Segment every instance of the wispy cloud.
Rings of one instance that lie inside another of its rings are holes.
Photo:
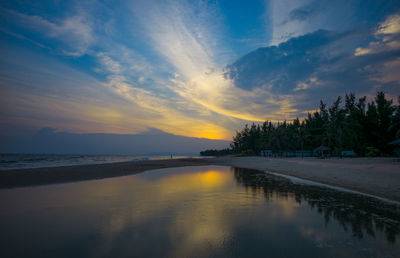
[[[121,65],[116,61],[107,56],[103,53],[99,54],[101,61],[110,73],[108,76],[108,81],[104,85],[114,92],[138,107],[143,110],[152,113],[146,124],[152,127],[161,129],[170,132],[178,133],[182,135],[212,138],[226,138],[228,133],[224,128],[204,119],[197,117],[192,117],[179,110],[179,104],[174,102],[174,98],[166,99],[158,96],[152,92],[136,86],[125,77],[122,72]],[[186,107],[191,106],[184,103]]]
[[[206,5],[197,7],[201,9],[195,9],[201,14],[195,14],[195,12],[187,2],[183,1],[174,2],[170,1],[166,3],[153,6],[149,10],[145,10],[146,14],[139,17],[145,17],[142,23],[146,28],[148,35],[152,42],[154,48],[171,64],[176,68],[179,75],[188,79],[195,77],[206,72],[210,69],[214,69],[216,64],[213,59],[215,56],[215,51],[212,47],[216,40],[217,36],[208,30],[213,26],[213,18],[208,12],[207,8],[213,8]]]
[[[32,43],[33,44],[41,48],[47,48],[46,46],[41,43],[26,37],[25,36],[18,33],[13,32],[5,28],[0,27],[0,31],[5,33],[16,38],[20,39],[25,40]]]
[[[1,12],[7,15],[9,19],[15,21],[16,23],[25,27],[33,29],[51,38],[55,38],[61,42],[67,47],[61,50],[64,54],[72,56],[80,56],[86,53],[88,49],[94,41],[94,37],[90,21],[85,14],[78,14],[54,21],[50,21],[38,15],[28,15],[12,10],[2,8]]]
[[[399,66],[398,55],[399,47],[399,15],[393,14],[396,5],[373,0],[366,0],[371,7],[377,7],[381,12],[377,15],[375,9],[367,10],[354,1],[304,0],[272,0],[265,3],[268,11],[265,15],[267,32],[258,39],[263,47],[255,50],[228,65],[227,60],[238,53],[227,31],[223,11],[218,2],[179,0],[150,0],[146,1],[121,1],[119,6],[97,1],[70,7],[67,11],[59,10],[54,14],[21,8],[0,9],[7,22],[0,24],[0,31],[19,41],[24,40],[42,48],[43,53],[33,56],[12,56],[20,50],[6,46],[1,82],[10,99],[22,103],[7,118],[23,117],[23,108],[31,124],[36,119],[47,126],[60,127],[70,121],[74,130],[86,131],[91,130],[124,133],[136,133],[149,127],[188,136],[229,139],[235,129],[248,122],[270,120],[276,121],[304,116],[304,110],[313,110],[318,99],[334,97],[350,90],[361,93],[390,88],[394,93],[399,81],[395,71]],[[243,44],[257,39],[257,35],[251,34],[251,40],[243,37]],[[67,68],[75,65],[80,74]],[[51,57],[66,65],[60,66]],[[51,120],[58,124],[45,124]],[[374,25],[375,31],[367,30]],[[241,31],[247,30],[244,23]],[[51,58],[40,58],[41,54]]]
[[[290,18],[297,9],[310,3],[310,0],[298,0],[294,1],[286,0],[277,0],[275,1],[270,1],[270,5],[269,15],[273,17],[271,18],[272,26],[272,39],[270,43],[272,45],[276,45],[289,39],[306,33],[311,32],[309,26],[306,26],[308,22],[303,20],[301,21],[290,20]]]
[[[214,17],[210,16],[209,6],[200,6],[205,9],[195,10],[205,15],[194,16],[195,11],[185,2],[174,3],[168,2],[168,5],[150,9],[145,15],[146,19],[143,23],[152,41],[152,46],[176,69],[168,88],[190,103],[197,103],[200,109],[205,109],[230,118],[248,121],[262,121],[266,120],[265,111],[265,105],[273,100],[267,92],[248,92],[236,87],[231,79],[224,77],[223,67],[216,59],[219,51],[217,39],[224,33],[220,31],[213,31],[216,22]],[[274,109],[280,106],[274,101]],[[269,113],[274,119],[279,117]],[[264,97],[269,99],[260,101]],[[290,110],[286,106],[286,111]]]

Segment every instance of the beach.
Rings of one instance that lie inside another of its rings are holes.
[[[310,158],[275,158],[253,157],[242,157],[230,158],[224,158],[216,159],[215,162],[232,166],[262,170],[295,177],[342,188],[376,196],[400,202],[400,162],[399,158],[333,158],[326,159]]]
[[[54,167],[0,171],[0,188],[9,188],[40,185],[90,180],[136,174],[148,170],[176,167],[196,166],[219,165],[255,169],[295,177],[359,192],[395,201],[400,202],[400,163],[398,158],[358,158],[346,159],[332,158],[328,159],[306,158],[275,158],[253,157],[236,157],[229,156],[217,158],[201,159],[196,158],[161,160],[156,160],[89,165]]]

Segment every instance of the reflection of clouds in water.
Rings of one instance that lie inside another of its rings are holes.
[[[323,243],[328,237],[329,239],[329,233],[328,233],[325,231],[317,231],[313,228],[308,226],[303,226],[303,225],[299,227],[299,230],[302,235],[308,238],[312,239],[317,243]]]
[[[173,253],[169,254],[173,257],[177,257],[198,251],[202,251],[205,245],[217,246],[222,239],[228,238],[231,233],[231,224],[226,220],[227,216],[223,202],[213,198],[217,189],[224,189],[224,187],[232,182],[232,178],[228,171],[212,170],[190,173],[176,174],[153,182],[155,191],[146,197],[152,200],[157,199],[158,212],[152,215],[158,217],[159,213],[168,212],[169,209],[174,209],[172,221],[168,230],[170,239],[174,242],[179,243]],[[209,194],[201,194],[201,192],[208,192]],[[134,219],[133,223],[138,223]]]
[[[235,232],[235,217],[230,212],[241,210],[247,212],[260,206],[264,201],[261,191],[246,189],[245,193],[238,187],[228,168],[219,167],[216,169],[212,168],[204,170],[204,168],[178,168],[169,170],[177,173],[171,174],[164,170],[154,178],[150,175],[143,174],[125,181],[120,180],[104,188],[108,195],[119,196],[123,199],[129,191],[129,202],[135,205],[129,208],[129,213],[125,212],[125,207],[121,207],[118,211],[114,212],[104,225],[102,234],[103,242],[96,255],[109,253],[119,235],[128,227],[145,224],[151,221],[156,221],[160,218],[160,214],[171,221],[167,226],[169,241],[179,244],[174,247],[170,256],[177,257],[204,251],[205,246],[217,248],[223,243],[227,243],[231,241]],[[271,211],[271,216],[289,218],[293,212],[293,208],[298,204],[286,198]],[[234,198],[229,198],[228,192],[235,192]],[[189,171],[183,173],[179,171]],[[131,185],[135,186],[134,190]],[[259,216],[254,214],[251,216]]]
[[[277,212],[275,213],[276,217],[284,217],[285,219],[289,219],[293,218],[296,214],[296,210],[300,207],[300,204],[295,201],[294,199],[290,198],[286,199],[280,199],[279,202],[276,203],[277,208]]]
[[[129,213],[124,212],[126,207],[121,207],[119,211],[112,213],[107,223],[103,225],[102,237],[104,242],[94,256],[107,254],[111,249],[115,240],[127,227],[142,224],[152,220],[156,221],[163,214],[172,220],[167,230],[171,241],[180,243],[177,247],[172,256],[180,256],[196,249],[200,251],[207,245],[218,245],[221,240],[229,238],[231,231],[230,227],[232,223],[228,222],[225,207],[225,200],[213,199],[216,189],[222,189],[234,180],[227,169],[209,170],[200,169],[191,173],[179,173],[149,181],[144,177],[135,177],[133,182],[125,181],[121,181],[108,185],[104,189],[107,194],[120,195],[123,199],[128,191],[130,202],[135,205],[129,208]],[[196,196],[196,192],[210,192],[209,196]],[[131,188],[132,182],[136,189]],[[232,200],[232,205],[237,201]]]
[[[81,239],[84,251],[93,257],[108,256],[170,256],[174,257],[219,255],[224,256],[249,256],[249,251],[259,254],[267,249],[273,257],[282,256],[282,247],[289,256],[294,256],[299,252],[322,252],[320,256],[334,257],[359,255],[362,248],[390,255],[399,251],[399,243],[395,240],[398,233],[398,213],[389,206],[367,198],[322,188],[294,184],[287,180],[256,171],[214,166],[177,168],[149,171],[138,175],[52,186],[11,190],[1,195],[3,199],[8,199],[8,213],[0,213],[4,232],[10,232],[8,240],[22,230],[27,240],[35,236],[45,241],[49,247],[62,243],[57,250],[68,249],[72,240]],[[51,232],[36,222],[46,216],[57,225]],[[54,232],[62,232],[63,240],[45,238]],[[8,226],[9,221],[20,221],[22,218],[25,226]],[[357,249],[352,250],[349,246],[342,243],[357,244]],[[9,193],[16,193],[13,199]],[[40,228],[40,236],[36,235]],[[286,246],[292,247],[286,250]]]

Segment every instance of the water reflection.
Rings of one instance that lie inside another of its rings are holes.
[[[205,166],[155,170],[133,176],[58,185],[0,190],[0,230],[1,257],[193,257],[330,257],[349,256],[353,257],[380,256],[395,257],[400,251],[400,245],[396,237],[399,232],[398,215],[392,206],[385,205],[372,199],[338,192],[327,189],[293,184],[287,180],[255,171],[216,166]]]
[[[335,190],[323,187],[308,185],[296,184],[287,179],[268,174],[260,173],[261,171],[238,168],[232,168],[237,181],[246,187],[255,190],[262,189],[266,200],[283,199],[293,199],[300,205],[302,201],[306,201],[310,206],[318,211],[324,217],[326,226],[332,220],[337,221],[347,232],[350,228],[354,236],[362,239],[365,233],[373,237],[375,236],[375,231],[378,230],[385,233],[388,241],[395,242],[397,236],[400,232],[400,211],[399,206],[386,203],[374,198]]]

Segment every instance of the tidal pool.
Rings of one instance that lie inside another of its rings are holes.
[[[400,227],[399,207],[372,198],[316,186],[295,184],[286,179],[257,171],[219,166],[205,166],[154,170],[131,176],[64,184],[0,190],[0,257],[7,257],[400,257],[400,242],[398,238]]]

